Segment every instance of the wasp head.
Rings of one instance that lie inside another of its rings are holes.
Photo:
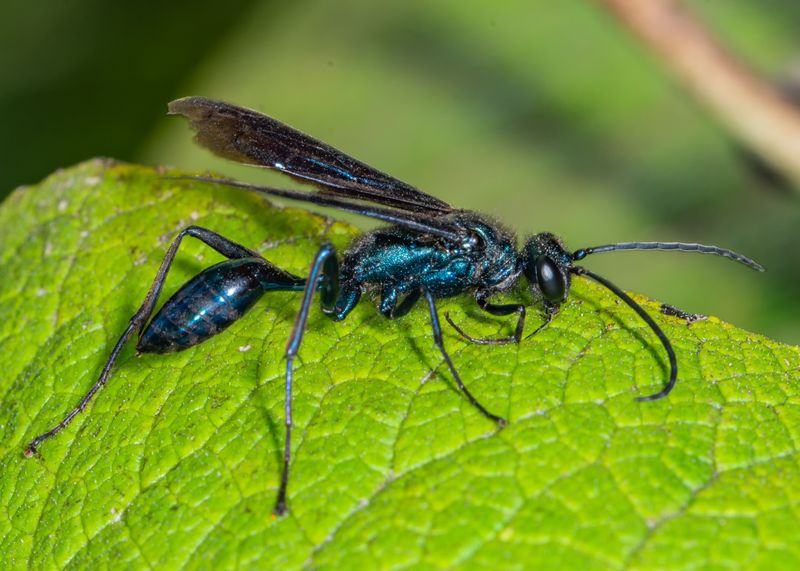
[[[537,234],[527,240],[523,249],[523,271],[535,296],[543,298],[547,302],[558,305],[564,301],[569,293],[570,283],[570,271],[572,264],[572,255],[567,251],[559,238],[552,234],[546,232]]]

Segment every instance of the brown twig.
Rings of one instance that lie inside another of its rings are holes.
[[[710,107],[736,136],[765,160],[794,183],[795,188],[800,190],[800,111],[785,99],[774,86],[760,78],[725,49],[690,11],[676,0],[599,0],[645,41],[700,100]]]

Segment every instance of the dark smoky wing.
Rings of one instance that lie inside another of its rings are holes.
[[[279,197],[327,207],[330,207],[390,223],[399,225],[423,235],[428,234],[450,240],[459,241],[463,239],[463,229],[448,217],[438,216],[423,212],[415,212],[349,200],[332,194],[307,192],[296,190],[262,186],[238,181],[199,176],[179,177],[178,178],[205,182],[239,188],[260,194]]]
[[[261,113],[229,104],[200,97],[187,97],[169,103],[169,114],[178,114],[187,117],[196,133],[196,141],[219,156],[238,162],[276,169],[296,178],[313,183],[323,192],[376,203],[414,212],[448,212],[453,209],[450,205],[355,159],[326,144]]]

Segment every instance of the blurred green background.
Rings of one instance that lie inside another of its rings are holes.
[[[784,341],[800,343],[800,257],[798,246],[800,207],[797,191],[763,175],[720,127],[611,16],[590,0],[481,2],[458,0],[387,2],[254,2],[246,0],[130,3],[76,0],[9,3],[0,26],[0,193],[39,180],[55,169],[99,155],[135,162],[214,170],[253,181],[287,184],[273,174],[227,164],[194,147],[185,122],[164,117],[166,102],[191,93],[223,99],[266,112],[456,205],[493,214],[523,234],[549,229],[563,236],[571,248],[628,240],[676,240],[704,242],[733,248],[761,261],[769,270],[761,275],[722,259],[672,253],[617,253],[594,257],[586,264],[629,290],[645,293],[689,311],[715,314],[738,325]],[[688,2],[723,40],[766,77],[781,78],[800,54],[800,4],[796,0],[703,2]],[[253,236],[253,245],[267,237]]]

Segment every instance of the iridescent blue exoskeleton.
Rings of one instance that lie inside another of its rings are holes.
[[[261,193],[341,209],[387,222],[392,225],[368,232],[355,240],[339,261],[331,244],[321,245],[306,278],[285,272],[251,250],[207,229],[192,226],[181,231],[172,243],[143,302],[118,341],[94,385],[75,408],[58,425],[29,442],[25,455],[32,456],[41,442],[63,430],[107,381],[120,351],[134,333],[139,335],[137,350],[146,353],[167,353],[191,347],[219,333],[241,317],[266,291],[303,291],[303,298],[286,348],[285,441],[283,469],[274,513],[285,513],[291,449],[293,360],[299,351],[314,295],[319,294],[323,313],[335,320],[345,319],[366,292],[379,295],[378,312],[391,319],[403,316],[423,297],[430,315],[434,341],[460,390],[479,412],[502,428],[507,421],[484,408],[465,386],[444,347],[435,300],[469,292],[484,311],[496,316],[517,315],[515,332],[507,338],[477,339],[468,335],[445,316],[458,333],[473,343],[487,344],[520,342],[527,314],[524,304],[494,304],[491,297],[510,290],[523,277],[544,310],[545,321],[534,333],[549,323],[569,294],[572,276],[587,276],[614,292],[648,324],[665,348],[670,364],[670,377],[661,392],[638,398],[646,402],[667,396],[677,381],[677,361],[670,342],[654,320],[628,295],[602,277],[573,264],[590,254],[615,250],[683,250],[724,256],[761,271],[761,265],[735,252],[713,246],[679,243],[620,243],[569,252],[555,235],[543,232],[527,239],[520,251],[515,236],[493,220],[474,212],[459,210],[283,124],[254,111],[196,96],[171,102],[170,113],[187,116],[196,132],[196,140],[219,156],[280,171],[318,187],[312,192],[263,187],[216,179],[197,178]],[[155,304],[183,237],[196,237],[229,259],[200,272],[169,299],[151,320]]]

